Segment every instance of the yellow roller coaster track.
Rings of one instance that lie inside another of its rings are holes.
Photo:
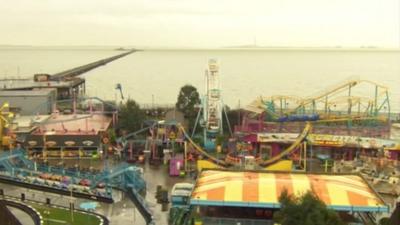
[[[325,120],[309,122],[306,122],[306,126],[304,128],[302,132],[290,146],[283,151],[277,155],[267,160],[259,162],[259,166],[264,167],[269,166],[273,164],[278,162],[280,160],[285,156],[297,150],[299,146],[303,143],[305,139],[311,131],[312,127],[312,123],[329,122],[335,122],[346,121],[349,119],[334,119],[330,120]],[[192,140],[183,127],[179,124],[178,123],[178,128],[182,131],[186,138],[195,148],[199,153],[205,156],[211,161],[216,164],[223,167],[226,167],[230,165],[226,162],[222,160],[218,159],[211,155]],[[377,118],[355,118],[352,120],[372,120]]]
[[[203,155],[207,157],[212,162],[224,167],[227,167],[228,165],[225,161],[221,160],[218,159],[211,155],[206,151],[199,146],[199,145],[194,142],[186,132],[184,128],[181,124],[177,124],[178,127],[182,132],[185,136],[187,140],[191,143],[194,148]]]
[[[260,163],[259,164],[260,166],[265,167],[275,163],[281,159],[285,156],[291,153],[297,149],[301,144],[307,136],[311,130],[312,126],[311,127],[311,123],[308,122],[302,132],[294,142],[286,149],[277,155],[265,161],[263,161]]]
[[[295,142],[286,149],[279,154],[270,159],[266,161],[262,161],[259,165],[263,167],[273,164],[277,162],[283,157],[291,153],[296,150],[298,146],[302,143],[307,136],[311,130],[312,126],[311,127],[311,123],[307,123],[303,131],[302,132],[295,141]],[[226,167],[230,165],[226,162],[218,159],[211,155],[194,142],[186,132],[184,128],[179,124],[178,123],[178,128],[182,131],[186,138],[195,148],[198,152],[205,156],[211,161],[219,166]]]

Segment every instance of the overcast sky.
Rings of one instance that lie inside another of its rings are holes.
[[[0,0],[0,44],[55,45],[116,45],[190,47],[216,47],[254,44],[254,38],[259,46],[335,46],[354,47],[365,46],[398,47],[400,42],[399,33],[399,0],[10,0]]]

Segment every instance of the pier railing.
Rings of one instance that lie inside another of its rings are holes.
[[[228,218],[208,217],[204,217],[202,218],[203,224],[216,225],[235,225],[239,224],[244,225],[272,225],[274,224],[272,220],[266,220],[248,219],[232,218]]]
[[[170,103],[162,104],[143,103],[139,106],[143,109],[147,110],[162,109],[173,109],[175,108],[175,104]]]

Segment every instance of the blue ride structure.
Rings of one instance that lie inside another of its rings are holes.
[[[16,149],[0,154],[0,182],[7,183],[15,185],[43,191],[82,198],[110,203],[113,203],[113,188],[125,192],[135,205],[146,221],[147,225],[153,222],[152,214],[141,194],[146,192],[146,183],[142,175],[142,168],[133,166],[126,163],[122,163],[110,168],[107,168],[102,171],[97,172],[93,171],[82,171],[78,169],[68,169],[61,166],[52,166],[44,164],[40,164],[28,159],[25,150],[21,149]]]

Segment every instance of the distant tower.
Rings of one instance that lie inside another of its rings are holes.
[[[222,123],[222,102],[220,86],[219,79],[219,68],[217,60],[211,58],[208,63],[208,67],[206,71],[205,78],[205,95],[203,99],[203,119],[205,122],[204,137],[205,135],[205,146],[210,148],[214,147],[214,140],[217,134],[223,134]]]

